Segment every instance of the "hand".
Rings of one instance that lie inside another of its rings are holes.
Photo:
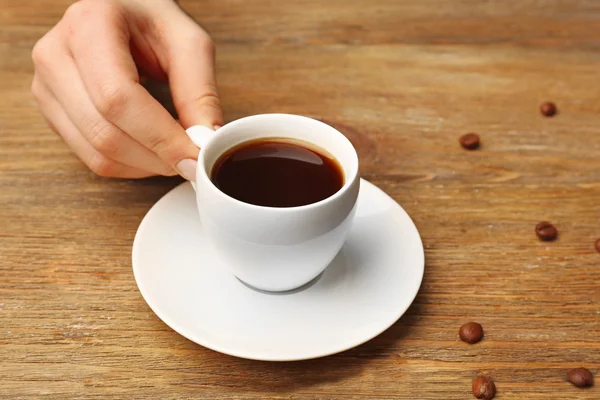
[[[214,46],[209,36],[171,0],[82,0],[69,7],[61,21],[35,45],[32,53],[35,69],[32,90],[41,111],[48,123],[91,170],[102,176],[128,178],[139,178],[155,175],[174,175],[178,173],[190,180],[194,178],[198,149],[187,136],[183,128],[193,125],[219,126],[223,123],[214,74]],[[168,80],[181,125],[141,86],[138,69],[159,80]]]

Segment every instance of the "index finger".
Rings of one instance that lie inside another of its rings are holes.
[[[198,149],[189,138],[183,129],[171,116],[139,83],[139,76],[129,48],[129,31],[124,10],[117,8],[111,3],[97,2],[92,14],[89,8],[82,9],[79,18],[85,20],[86,24],[78,24],[77,31],[70,35],[69,45],[82,79],[94,105],[104,117],[127,133],[140,143],[154,152],[166,163],[176,168],[180,161],[186,159],[197,159]]]
[[[171,31],[166,32],[163,46],[168,47],[163,51],[168,54],[167,72],[174,102],[180,119],[185,126],[198,125],[204,125],[210,127],[223,125],[223,117],[218,94],[215,76],[215,49],[211,38],[192,21],[188,20],[175,25]],[[180,14],[179,18],[188,18],[185,14]]]

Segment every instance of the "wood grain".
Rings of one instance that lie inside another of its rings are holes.
[[[600,378],[600,255],[593,249],[600,229],[600,2],[589,0],[557,1],[545,0],[475,1],[346,0],[289,2],[226,0],[180,1],[183,5],[217,40],[220,89],[227,120],[264,112],[289,112],[322,118],[346,133],[360,151],[362,175],[385,190],[409,212],[420,230],[426,249],[426,272],[420,294],[405,316],[381,336],[351,351],[319,360],[280,364],[241,360],[209,351],[179,336],[160,321],[142,300],[132,276],[130,252],[135,230],[149,207],[181,180],[162,177],[138,181],[102,179],[89,172],[46,127],[29,93],[31,74],[30,50],[36,40],[57,21],[70,1],[30,1],[0,0],[0,365],[0,399],[184,399],[470,399],[471,379],[483,372],[495,378],[499,399],[600,399],[600,387],[582,391],[565,382],[568,368],[586,366]],[[486,339],[473,346],[458,341],[458,328],[471,319],[483,324]],[[542,243],[536,239],[533,226],[542,219],[555,222],[561,234],[555,243]],[[480,133],[482,149],[470,153],[458,146],[458,136],[469,131]],[[539,116],[538,105],[548,99],[557,103],[560,113],[552,119]]]

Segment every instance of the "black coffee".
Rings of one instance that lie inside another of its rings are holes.
[[[318,147],[298,140],[271,138],[245,142],[229,150],[219,158],[212,169],[211,178],[215,185],[226,194],[238,200],[255,205],[273,207],[293,207],[311,204],[327,198],[336,193],[344,184],[344,177],[342,168],[334,157]]]

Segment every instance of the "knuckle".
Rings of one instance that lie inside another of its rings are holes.
[[[112,158],[118,155],[120,147],[119,133],[115,127],[110,124],[102,121],[92,124],[89,130],[90,142],[95,149],[103,155],[107,157]]]
[[[66,20],[80,21],[84,18],[88,17],[92,9],[95,8],[95,0],[81,0],[75,2],[68,7],[65,12],[63,18]]]
[[[113,177],[115,169],[116,163],[103,155],[99,153],[93,153],[89,159],[87,164],[91,171],[100,176],[105,177]]]
[[[109,121],[113,122],[119,118],[122,114],[125,107],[127,107],[130,97],[128,90],[122,85],[108,84],[100,88],[100,94],[99,98],[96,102],[96,107],[102,116],[103,115]]]
[[[216,88],[210,87],[206,87],[201,93],[197,95],[189,101],[184,104],[181,104],[179,108],[183,110],[199,110],[197,109],[211,110],[216,113],[221,114],[221,106],[220,99],[217,93]]]
[[[93,30],[86,28],[98,22],[112,26],[119,26],[118,23],[123,20],[123,6],[118,2],[114,0],[81,0],[72,4],[66,11],[61,22],[61,31],[65,33],[69,42],[77,41],[80,37],[87,38],[82,40],[88,40],[92,34]]]
[[[195,25],[194,28],[187,31],[187,35],[185,35],[184,39],[197,50],[214,54],[216,49],[215,44],[212,38],[204,31]]]
[[[32,50],[31,57],[35,67],[38,68],[47,66],[50,62],[52,56],[52,52],[50,44],[48,39],[48,35],[45,35],[35,44]]]
[[[194,103],[201,105],[201,106],[212,107],[220,109],[220,99],[216,91],[216,87],[214,90],[209,88],[194,100]]]
[[[80,0],[82,1],[77,1],[71,4],[65,11],[63,18],[68,19],[73,18],[77,18],[85,14],[85,10],[87,7],[88,0]]]
[[[150,150],[156,154],[163,159],[168,158],[168,154],[170,153],[171,143],[169,136],[165,135],[158,134],[150,137],[148,145]],[[171,164],[170,160],[165,160],[169,163],[167,164]]]
[[[114,0],[79,0],[69,6],[65,11],[64,18],[81,22],[81,19],[96,15],[100,12],[111,12],[119,10],[119,3]]]
[[[216,53],[216,47],[213,39],[207,34],[203,32],[201,32],[198,39],[199,45],[204,51],[213,55]]]

